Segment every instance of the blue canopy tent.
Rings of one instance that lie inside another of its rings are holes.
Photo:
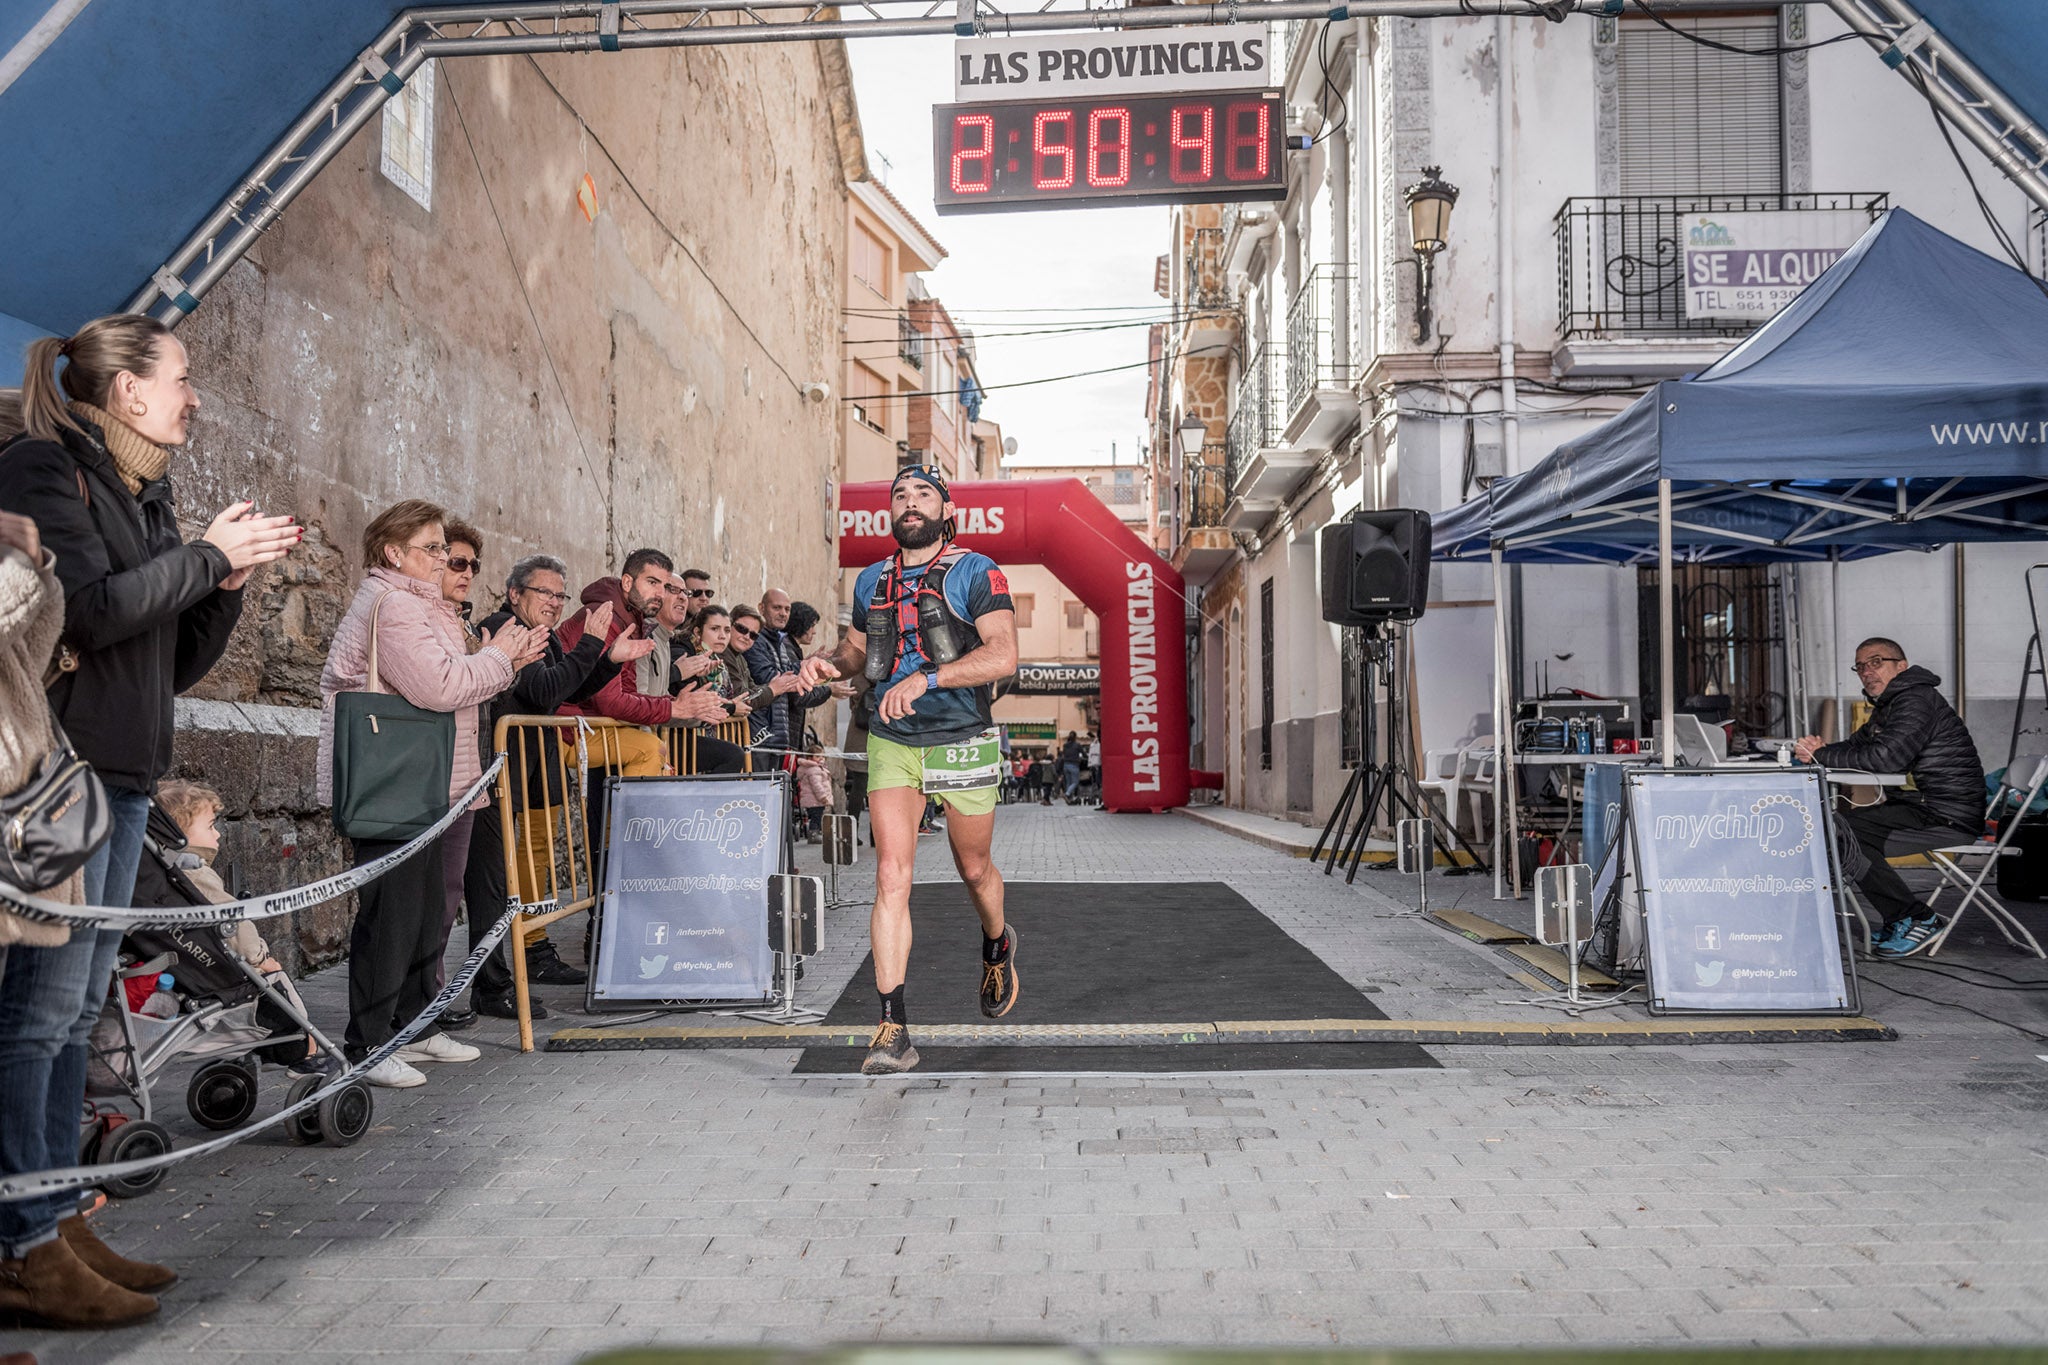
[[[235,194],[266,154],[406,8],[401,0],[326,0],[313,6],[293,0],[95,0],[57,4],[37,0],[0,9],[0,180],[14,188],[12,208],[0,227],[0,385],[17,382],[23,344],[36,335],[68,332],[93,317],[131,307],[174,251]]]
[[[1443,560],[1491,559],[1499,598],[1505,561],[1659,564],[1663,733],[1670,734],[1674,714],[1670,568],[1675,561],[1770,562],[1853,557],[1962,542],[2048,537],[2048,293],[2023,273],[1894,208],[1780,314],[1698,376],[1659,384],[1620,415],[1436,521],[1433,554]],[[1504,690],[1497,687],[1500,733],[1506,735]],[[1502,622],[1497,628],[1497,668],[1505,663]]]

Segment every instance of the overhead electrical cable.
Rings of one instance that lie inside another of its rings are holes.
[[[736,305],[692,249],[654,208],[631,175],[589,122],[551,79],[532,54],[526,54],[526,60],[562,105],[578,122],[584,132],[610,163],[622,182],[654,223],[692,264],[741,328],[796,392],[801,393],[804,387],[754,330],[743,311]]]
[[[477,173],[481,188],[505,249],[509,265],[558,395],[563,411],[582,454],[582,466],[595,487],[606,513],[607,527],[606,556],[610,559],[613,522],[612,501],[606,486],[598,479],[588,445],[576,420],[573,408],[525,280],[525,274],[510,240],[508,230],[498,210],[480,159],[455,93],[454,82],[444,79],[440,87],[445,91]]]

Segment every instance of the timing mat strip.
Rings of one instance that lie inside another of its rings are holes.
[[[913,1036],[921,1045],[975,1047],[1166,1046],[1275,1043],[1403,1043],[1448,1046],[1604,1046],[1861,1041],[1893,1041],[1898,1035],[1886,1025],[1868,1017],[1768,1018],[1663,1017],[1645,1020],[1467,1021],[1340,1019],[1123,1024],[1005,1025],[913,1024]],[[818,1024],[785,1026],[746,1024],[647,1024],[560,1028],[546,1041],[548,1051],[866,1047],[870,1031]]]

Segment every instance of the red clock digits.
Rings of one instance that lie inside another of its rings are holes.
[[[987,193],[993,186],[994,119],[990,114],[958,115],[954,119],[950,176],[951,191],[956,194]],[[979,146],[968,146],[968,131],[979,132]]]
[[[1230,104],[1225,113],[1225,175],[1230,181],[1263,181],[1268,175],[1270,152],[1269,128],[1270,110],[1265,102],[1245,102]],[[1242,153],[1251,151],[1248,165]]]
[[[1170,146],[1169,169],[1171,181],[1181,184],[1197,184],[1212,180],[1214,168],[1214,107],[1209,105],[1177,105],[1172,108],[1169,121]]]
[[[1033,140],[1033,187],[1039,190],[1057,190],[1073,188],[1076,178],[1075,116],[1072,109],[1042,111],[1034,117]],[[1048,141],[1048,132],[1060,129],[1061,141]],[[1048,165],[1058,162],[1058,173],[1048,172]]]
[[[1093,188],[1121,188],[1130,182],[1132,117],[1128,107],[1113,106],[1093,110],[1089,116],[1087,182]],[[1105,136],[1105,127],[1115,125],[1114,139]]]

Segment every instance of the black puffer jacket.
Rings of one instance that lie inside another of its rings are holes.
[[[62,676],[50,691],[50,703],[74,746],[110,787],[148,792],[172,764],[174,695],[196,685],[222,656],[239,615],[243,594],[217,586],[232,572],[225,553],[208,543],[182,544],[167,479],[151,480],[134,496],[122,481],[96,427],[86,422],[89,438],[67,430],[61,443],[21,436],[0,450],[0,508],[35,520],[44,546],[53,552],[66,600],[63,640],[78,652],[79,668]]]
[[[604,639],[586,632],[573,649],[565,650],[556,634],[550,629],[542,657],[518,672],[510,688],[484,704],[479,727],[479,743],[484,767],[488,768],[494,753],[497,720],[508,715],[552,716],[563,704],[585,701],[605,686],[621,669],[606,657]],[[575,730],[527,730],[524,758],[507,758],[514,780],[524,771],[527,789],[520,808],[562,804],[565,776],[559,745],[541,740],[540,734],[574,737]],[[477,629],[493,636],[515,617],[510,610],[501,610],[486,618]]]
[[[1987,800],[1984,768],[1968,729],[1937,689],[1942,680],[1924,667],[1912,666],[1893,678],[1876,701],[1872,718],[1845,741],[1819,748],[1813,761],[1828,767],[1911,774],[1921,803],[1946,823],[1973,831],[1981,825]]]

